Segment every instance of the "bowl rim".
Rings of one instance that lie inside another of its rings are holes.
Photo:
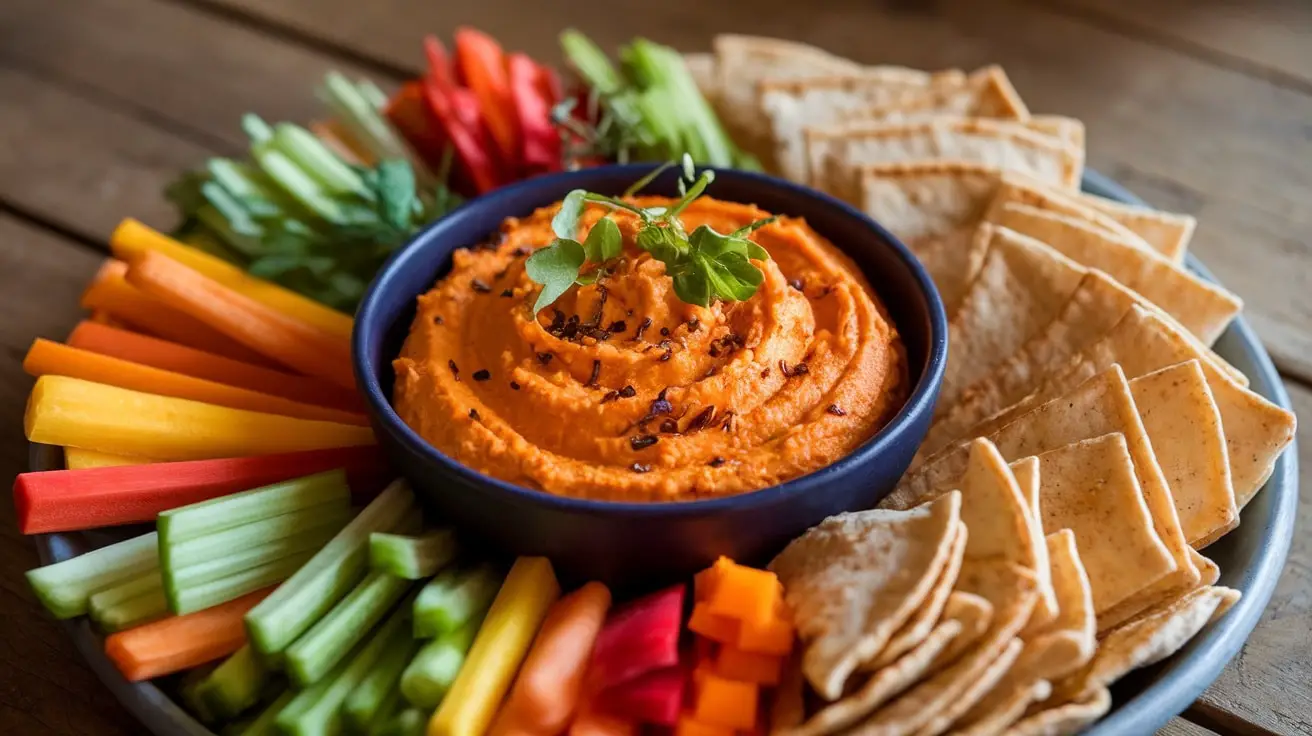
[[[755,504],[767,506],[815,489],[831,478],[873,461],[904,433],[913,417],[934,409],[946,367],[948,344],[948,327],[945,306],[928,272],[905,244],[875,220],[849,204],[817,190],[766,174],[735,169],[714,169],[716,176],[742,180],[753,186],[774,188],[865,225],[896,256],[926,300],[929,328],[925,337],[928,353],[921,375],[899,411],[873,436],[835,462],[805,474],[765,488],[721,497],[680,501],[616,501],[571,497],[528,488],[478,472],[432,446],[399,417],[376,377],[380,364],[370,357],[367,346],[392,325],[378,326],[381,299],[397,275],[408,267],[417,267],[426,244],[446,229],[459,226],[464,219],[487,210],[505,209],[507,202],[530,190],[558,188],[566,192],[569,181],[611,174],[631,174],[634,181],[662,165],[642,163],[612,165],[546,175],[524,180],[470,200],[419,232],[387,260],[368,287],[357,311],[351,342],[351,354],[357,384],[374,419],[410,451],[457,474],[467,483],[479,485],[482,492],[496,492],[515,502],[563,511],[664,518],[712,513]],[[527,213],[505,213],[503,217],[522,216]]]

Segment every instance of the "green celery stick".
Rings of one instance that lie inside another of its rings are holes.
[[[373,568],[410,580],[416,580],[433,575],[452,560],[457,550],[454,532],[446,529],[429,532],[418,537],[384,533],[373,533],[370,538],[370,563]]]
[[[346,719],[350,727],[357,733],[367,733],[371,725],[384,719],[399,702],[398,684],[402,673],[419,648],[419,642],[407,634],[388,643],[387,649],[380,657],[367,676],[348,698],[344,706]],[[388,703],[389,697],[394,703]]]
[[[165,617],[170,611],[165,591],[161,588],[147,592],[103,609],[91,611],[91,617],[103,632],[110,633],[139,625]]]
[[[340,225],[348,222],[348,218],[341,204],[312,177],[300,168],[298,164],[283,152],[267,144],[261,144],[251,149],[252,157],[267,176],[286,194],[315,215],[331,224]]]
[[[370,736],[424,736],[431,713],[417,708],[407,708],[397,713],[378,728],[369,732]]]
[[[376,160],[401,159],[409,161],[419,180],[431,182],[432,177],[427,168],[404,141],[380,111],[387,101],[384,94],[381,106],[375,97],[384,93],[367,80],[355,85],[338,72],[329,72],[318,92],[319,98],[325,102],[352,136],[366,147]]]
[[[415,624],[414,634],[416,638],[429,638],[453,632],[484,612],[490,605],[500,587],[503,577],[496,569],[488,564],[472,570],[465,571],[447,570],[427,583],[416,600],[414,616]]]
[[[340,159],[316,137],[308,131],[291,123],[280,123],[275,126],[272,145],[293,161],[307,174],[334,196],[354,195],[369,201],[374,196],[359,176],[350,166]]]
[[[181,567],[172,567],[165,571],[164,578],[171,587],[184,588],[209,582],[298,553],[321,548],[349,521],[349,512],[339,517],[330,517],[328,521],[311,527],[287,537],[272,540],[265,544],[250,546],[198,563]]]
[[[309,687],[300,691],[277,718],[277,724],[285,734],[292,736],[313,736],[342,733],[345,723],[344,703],[368,676],[371,670],[394,642],[409,639],[410,605],[401,605],[394,610],[383,624],[373,631],[367,639],[328,675]]]
[[[170,610],[180,615],[212,607],[285,580],[294,574],[314,556],[314,550],[299,553],[204,584],[186,588],[170,588],[166,581],[165,590]]]
[[[158,540],[155,532],[104,547],[65,561],[30,570],[25,575],[39,600],[56,618],[67,619],[86,613],[91,595],[158,568]]]
[[[573,29],[568,29],[560,34],[560,42],[567,60],[587,85],[603,95],[611,95],[617,93],[624,86],[624,82],[604,52],[582,33]]]
[[[293,690],[287,690],[263,710],[258,717],[243,727],[233,732],[233,736],[283,736],[283,732],[277,724],[277,720],[280,715],[297,695]]]
[[[161,562],[167,576],[176,570],[239,554],[275,539],[287,538],[307,529],[335,525],[340,529],[353,514],[345,501],[331,500],[317,505],[248,523],[211,534],[192,538],[182,542],[162,545],[160,550]]]
[[[163,591],[163,580],[158,570],[151,570],[114,586],[95,593],[89,598],[88,611],[92,618],[96,618],[98,614],[124,602],[153,591]]]
[[[481,623],[481,616],[452,633],[443,635],[427,643],[416,655],[403,672],[400,682],[400,688],[407,701],[416,707],[432,709],[438,706],[457,677]]]
[[[385,695],[383,701],[378,705],[369,728],[361,733],[366,733],[372,736],[385,732],[390,722],[404,710],[410,707],[404,699],[399,689],[398,683],[394,683]],[[348,709],[348,722],[350,718],[350,713]]]
[[[249,645],[245,645],[210,672],[197,686],[197,695],[211,712],[224,719],[235,718],[258,703],[264,688],[270,679],[271,673]]]
[[[208,675],[214,668],[208,664],[188,671],[183,676],[179,686],[180,699],[187,709],[205,724],[212,724],[220,720],[218,715],[211,710],[209,706],[200,696],[200,686]]]
[[[162,512],[158,518],[158,529],[162,543],[168,546],[255,522],[336,501],[349,508],[350,488],[344,471],[337,469],[311,475]]]
[[[245,621],[253,645],[262,654],[281,652],[335,605],[363,576],[368,560],[368,538],[371,533],[390,530],[414,511],[414,495],[404,481],[397,481],[388,487],[308,562],[281,586],[246,614]]]
[[[284,667],[295,684],[301,687],[313,684],[330,672],[411,587],[410,581],[385,573],[375,571],[369,573],[358,586],[285,651]]]

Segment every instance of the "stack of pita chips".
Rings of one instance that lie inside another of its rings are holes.
[[[783,713],[778,730],[808,736],[831,733],[1063,733],[1078,729],[1108,709],[1106,686],[1129,670],[1165,657],[1232,603],[1238,593],[1214,586],[1220,570],[1199,551],[1232,529],[1294,436],[1295,416],[1248,389],[1247,378],[1210,349],[1242,307],[1238,297],[1183,268],[1194,218],[1117,203],[1080,192],[1085,130],[1078,120],[1031,114],[1001,69],[918,71],[897,67],[860,65],[808,46],[752,37],[721,36],[712,53],[689,59],[733,133],[774,172],[818,188],[861,208],[906,243],[934,277],[949,316],[949,358],[934,423],[911,470],[879,510],[828,520],[775,560],[807,644],[799,671],[821,706]],[[1024,527],[999,487],[1020,487],[1033,543],[1004,545],[999,529]],[[854,552],[873,557],[921,555],[919,568],[891,560],[865,595],[864,560],[835,561]],[[828,588],[833,564],[844,570],[847,588]],[[993,498],[988,513],[971,510],[981,497]],[[832,638],[841,622],[846,639]]]

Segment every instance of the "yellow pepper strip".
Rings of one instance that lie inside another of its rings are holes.
[[[237,457],[373,444],[373,433],[366,427],[275,415],[144,393],[63,376],[45,375],[38,379],[30,396],[25,417],[26,437],[33,442],[74,447],[115,455],[146,457],[167,461]]]
[[[249,275],[236,266],[173,239],[132,218],[125,218],[110,237],[110,247],[115,257],[131,263],[148,251],[159,252],[270,308],[303,321],[341,338],[349,340],[353,325],[351,317],[275,284]]]
[[[483,736],[489,727],[549,608],[560,595],[560,588],[549,560],[542,557],[521,557],[516,561],[496,597],[479,631],[458,676],[428,725],[428,736]]]
[[[128,466],[146,464],[151,464],[157,461],[145,458],[116,455],[71,447],[64,447],[65,466],[70,470],[106,467]]]

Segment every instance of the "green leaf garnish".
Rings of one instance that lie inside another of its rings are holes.
[[[557,238],[568,239],[573,239],[577,237],[579,222],[582,213],[584,201],[587,191],[580,189],[570,191],[562,201],[560,209],[552,221],[552,228]]]
[[[586,260],[584,247],[574,239],[561,238],[553,242],[550,246],[536,251],[528,257],[525,264],[526,272],[529,278],[544,286],[533,307],[535,313],[555,302],[561,296],[574,284],[579,275],[579,270]]]
[[[622,236],[616,223],[609,218],[603,216],[592,228],[583,244],[584,251],[588,260],[598,264],[603,263],[619,255],[622,249]]]

